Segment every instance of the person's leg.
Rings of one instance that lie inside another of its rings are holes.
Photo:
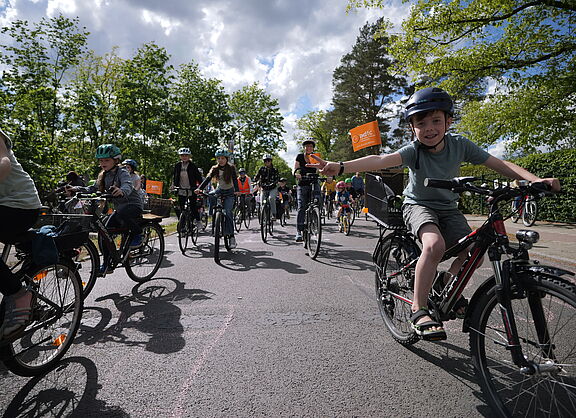
[[[234,203],[234,196],[233,192],[229,193],[222,193],[223,198],[223,202],[224,212],[227,219],[224,224],[224,234],[227,235],[234,236],[233,217],[232,211]]]
[[[189,202],[189,206],[190,206],[193,219],[197,222],[200,220],[199,207],[198,205],[197,207],[197,200],[195,196],[189,196],[188,198]]]
[[[271,208],[271,216],[273,220],[275,219],[277,215],[276,200],[278,192],[278,188],[275,188],[269,191],[269,197]]]
[[[297,230],[301,232],[305,227],[305,214],[306,208],[308,204],[309,194],[312,186],[297,186],[297,201],[298,205],[297,218]]]
[[[178,201],[178,204],[176,208],[175,206],[175,213],[178,219],[179,217],[180,219],[180,215],[182,211],[182,210],[185,206],[186,198],[187,197],[179,194],[177,197]]]

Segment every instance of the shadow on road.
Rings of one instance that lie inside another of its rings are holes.
[[[102,401],[97,399],[98,391],[103,387],[98,382],[98,371],[96,365],[89,359],[82,357],[70,357],[58,363],[56,368],[42,376],[31,379],[20,390],[6,408],[3,417],[38,417],[51,416],[84,417],[88,416],[129,417],[130,415],[118,406],[111,406]]]
[[[232,256],[221,258],[219,265],[226,269],[240,272],[255,269],[263,269],[282,270],[289,274],[307,274],[309,270],[303,269],[300,265],[275,258],[272,251],[253,251],[245,249],[234,249]]]
[[[185,289],[183,282],[170,278],[157,278],[148,282],[137,284],[132,290],[132,295],[122,295],[114,293],[100,297],[95,302],[111,300],[114,304],[119,313],[116,323],[112,323],[113,319],[112,313],[109,309],[100,307],[85,307],[82,324],[74,344],[84,344],[88,345],[105,342],[114,342],[132,346],[140,346],[148,351],[159,354],[173,353],[181,350],[185,344],[183,336],[184,329],[181,323],[181,309],[174,303],[183,300],[194,302],[211,298],[211,292],[199,289]],[[137,338],[129,339],[127,330],[138,330]],[[138,338],[143,335],[148,338]]]

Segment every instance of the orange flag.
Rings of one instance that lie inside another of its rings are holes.
[[[146,183],[146,193],[151,194],[155,194],[162,195],[163,183],[164,182],[158,181],[147,180]]]
[[[355,152],[370,146],[381,145],[381,138],[379,130],[377,121],[373,121],[354,128],[349,131],[351,137],[353,148]]]

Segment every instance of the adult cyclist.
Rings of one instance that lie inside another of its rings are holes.
[[[191,152],[189,148],[183,147],[178,150],[180,161],[175,164],[173,172],[173,186],[178,187],[178,208],[176,208],[176,213],[177,217],[180,217],[180,210],[185,207],[186,198],[188,200],[191,212],[196,224],[200,224],[199,212],[196,203],[197,199],[193,192],[203,180],[202,176],[199,171],[197,166],[191,161]]]
[[[238,189],[240,193],[239,199],[244,199],[244,203],[248,211],[253,212],[253,207],[256,203],[253,203],[252,195],[254,190],[251,178],[246,174],[246,170],[244,168],[240,168],[238,172],[239,175],[237,180],[238,184]]]
[[[309,138],[302,142],[303,152],[297,155],[294,167],[294,172],[297,182],[297,200],[298,204],[297,221],[297,232],[295,238],[296,242],[301,242],[303,238],[302,236],[302,232],[305,228],[305,216],[306,208],[310,199],[316,197],[320,200],[320,190],[319,185],[313,189],[313,183],[319,181],[302,178],[304,175],[317,173],[316,169],[311,167],[307,167],[307,164],[316,163],[316,160],[312,157],[309,156],[314,153],[316,143],[313,139]],[[312,196],[312,190],[317,190],[318,196]]]

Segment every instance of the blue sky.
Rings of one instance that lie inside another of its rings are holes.
[[[296,118],[311,110],[324,110],[330,108],[332,72],[338,65],[342,56],[351,50],[361,27],[368,21],[372,22],[382,15],[399,25],[407,10],[400,0],[390,0],[384,10],[360,10],[346,14],[347,0],[166,0],[160,2],[156,0],[0,0],[0,25],[16,19],[34,21],[60,13],[71,18],[77,16],[90,33],[88,47],[100,54],[108,53],[116,45],[121,56],[130,58],[140,45],[153,41],[168,50],[175,66],[194,60],[206,76],[222,80],[227,91],[231,92],[253,82],[259,82],[271,95],[279,100],[281,112],[285,118],[285,138],[289,151],[280,154],[291,163],[299,149],[293,138]]]

